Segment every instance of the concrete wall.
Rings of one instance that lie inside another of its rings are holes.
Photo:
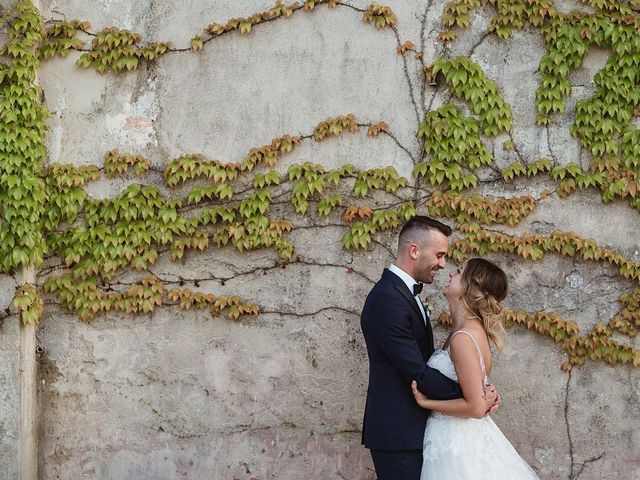
[[[367,356],[359,328],[359,313],[367,292],[393,257],[395,233],[379,234],[371,250],[345,253],[340,243],[345,227],[337,216],[314,221],[282,209],[293,222],[294,260],[284,265],[270,249],[240,254],[228,248],[187,253],[179,264],[163,256],[151,270],[170,287],[180,285],[217,294],[237,294],[262,306],[262,315],[235,322],[169,306],[147,316],[104,315],[85,325],[50,299],[37,337],[44,351],[40,356],[40,478],[45,479],[236,479],[375,479],[369,455],[359,444],[367,377]],[[386,121],[399,145],[390,137],[368,138],[365,130],[320,143],[306,140],[276,167],[283,172],[292,163],[310,161],[332,168],[349,162],[361,169],[392,165],[407,179],[421,148],[414,135],[425,110],[448,101],[448,91],[429,87],[421,99],[419,65],[409,56],[406,65],[396,52],[397,38],[391,29],[379,31],[362,22],[361,13],[342,5],[331,11],[325,6],[253,28],[250,35],[229,34],[209,42],[200,52],[173,52],[129,75],[102,75],[73,66],[80,53],[45,62],[39,75],[51,114],[48,142],[49,162],[100,164],[106,151],[114,148],[148,157],[158,170],[178,155],[196,153],[225,161],[240,161],[251,147],[264,145],[281,134],[309,135],[320,120],[352,112],[360,122]],[[640,479],[640,373],[632,368],[591,363],[565,374],[558,368],[566,357],[552,341],[521,328],[512,328],[505,353],[497,357],[492,377],[504,399],[493,419],[543,479]],[[549,129],[535,127],[535,93],[543,44],[538,32],[527,28],[506,42],[485,34],[493,10],[481,10],[457,42],[446,48],[436,40],[444,0],[389,2],[398,17],[398,38],[419,44],[422,32],[427,63],[442,55],[470,55],[498,85],[514,114],[514,138],[521,154],[528,160],[551,154],[562,164],[580,160],[580,145],[568,132],[576,99],[590,97],[596,89],[591,79],[607,58],[607,52],[593,51],[575,78],[567,115],[557,116]],[[583,330],[608,319],[620,308],[616,298],[634,285],[621,280],[612,267],[551,255],[536,263],[513,257],[494,256],[508,273],[513,287],[508,306],[529,311],[548,310],[576,320]],[[171,41],[174,48],[184,48],[208,24],[261,11],[274,5],[269,0],[161,2],[122,0],[41,0],[43,17],[89,20],[94,32],[113,25],[142,33],[145,41]],[[640,215],[619,201],[604,205],[594,191],[560,200],[553,194],[514,232],[572,231],[640,261]],[[0,439],[0,477],[17,478],[17,317],[2,319]],[[512,184],[484,184],[478,191],[488,195],[508,196],[541,192],[551,181],[540,179]],[[136,178],[126,177],[89,186],[94,197],[113,197]],[[447,280],[443,272],[427,293],[437,315],[446,307],[440,293]],[[493,140],[497,166],[504,167],[517,158],[501,150],[503,136]],[[580,2],[555,1],[565,11],[581,6]],[[165,190],[159,172],[144,178]],[[118,279],[123,285],[139,277],[126,272]],[[11,278],[2,278],[3,292],[13,289]],[[351,0],[346,4],[365,9],[368,2]],[[435,325],[438,344],[447,331]],[[3,294],[1,307],[8,305],[12,294]]]
[[[16,315],[3,316],[0,327],[0,333],[2,340],[0,348],[0,463],[0,478],[18,478],[19,425],[20,421],[19,392],[20,337],[19,321]],[[11,278],[3,275],[0,281],[2,286],[3,298],[5,292],[12,292],[15,287]],[[2,298],[2,311],[8,308],[11,300]]]

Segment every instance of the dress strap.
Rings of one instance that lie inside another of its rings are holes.
[[[449,343],[455,335],[459,333],[463,333],[469,336],[472,340],[476,347],[476,348],[480,362],[481,367],[483,376],[483,385],[484,389],[488,383],[488,378],[486,372],[484,361],[480,348],[474,336],[470,333],[464,330],[457,330],[450,336]]]

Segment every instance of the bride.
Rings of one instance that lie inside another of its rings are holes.
[[[424,437],[421,480],[463,480],[468,479],[507,480],[538,479],[537,475],[519,455],[489,416],[485,416],[486,405],[483,398],[492,364],[489,339],[499,348],[503,348],[500,337],[503,332],[500,303],[507,295],[507,279],[505,273],[493,263],[480,258],[474,258],[450,274],[450,282],[443,292],[450,306],[453,325],[452,330],[442,349],[435,351],[427,363],[460,384],[465,398],[443,401],[429,399],[419,392],[414,381],[412,387],[416,400],[421,407],[435,412],[428,419]]]

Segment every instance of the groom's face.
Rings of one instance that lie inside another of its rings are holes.
[[[437,230],[430,230],[424,232],[422,241],[420,242],[418,251],[416,272],[415,279],[427,284],[432,283],[438,271],[445,267],[448,249],[448,237]]]

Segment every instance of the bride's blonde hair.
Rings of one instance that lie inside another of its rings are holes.
[[[481,320],[488,336],[500,351],[504,348],[502,338],[505,333],[503,325],[504,312],[500,302],[506,297],[508,289],[507,277],[503,270],[491,262],[481,258],[474,258],[467,261],[462,276],[463,291],[462,299],[466,307]]]

